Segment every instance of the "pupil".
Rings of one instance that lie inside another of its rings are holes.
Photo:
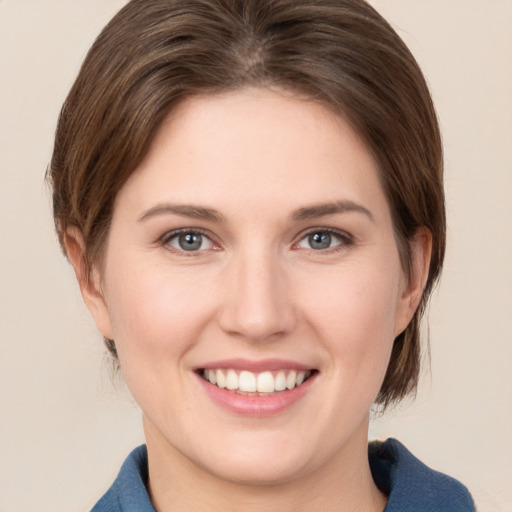
[[[331,235],[328,233],[316,233],[309,235],[309,239],[310,245],[313,249],[325,249],[330,247],[331,243]]]
[[[187,233],[187,234],[180,235],[179,240],[179,244],[182,249],[186,251],[192,251],[200,249],[202,244],[202,234]]]

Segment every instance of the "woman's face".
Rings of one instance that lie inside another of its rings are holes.
[[[286,481],[325,469],[366,449],[369,410],[383,381],[395,336],[405,328],[417,302],[401,267],[389,210],[371,154],[347,123],[316,103],[259,88],[189,99],[174,110],[159,132],[148,155],[117,196],[101,278],[95,277],[84,295],[102,333],[115,340],[123,373],[131,392],[142,409],[149,452],[228,480],[258,483]]]

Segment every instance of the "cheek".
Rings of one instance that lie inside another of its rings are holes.
[[[351,268],[337,272],[331,272],[324,280],[320,277],[311,281],[316,285],[308,287],[308,293],[304,294],[304,302],[309,303],[303,310],[313,312],[317,323],[327,329],[337,330],[341,333],[368,333],[368,341],[381,337],[386,338],[393,337],[394,323],[399,302],[398,298],[400,293],[399,272],[392,268],[382,269]]]
[[[385,374],[394,340],[395,317],[399,304],[400,276],[401,272],[398,266],[384,268],[372,266],[359,268],[351,267],[348,272],[330,273],[327,287],[316,286],[310,289],[308,304],[305,309],[309,324],[320,334],[320,339],[326,352],[334,359],[333,371],[338,373],[337,378],[347,382],[356,382],[371,394],[377,393]],[[358,386],[352,385],[352,389],[356,390]]]
[[[137,271],[111,273],[108,291],[110,303],[110,313],[121,369],[128,388],[143,411],[161,416],[163,424],[172,424],[180,414],[186,414],[186,404],[192,400],[178,400],[170,390],[181,390],[182,398],[186,398],[187,389],[188,357],[201,338],[201,334],[212,315],[212,296],[198,291],[197,285],[178,273],[171,275],[154,265],[150,268],[141,270],[135,265],[130,265]]]
[[[146,268],[133,264],[126,267],[130,270],[124,273],[122,267],[115,273],[111,273],[111,279],[108,285],[109,311],[121,362],[129,357],[160,360],[166,354],[176,356],[188,349],[212,314],[212,296],[197,287],[200,279],[191,280],[190,273],[169,272],[154,265]]]

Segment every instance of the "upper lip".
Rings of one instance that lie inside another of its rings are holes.
[[[198,369],[232,369],[241,371],[245,370],[255,373],[266,371],[293,370],[304,370],[302,371],[315,370],[310,366],[292,360],[280,359],[273,358],[273,359],[252,360],[240,358],[236,358],[234,359],[228,359],[212,361],[198,367]]]

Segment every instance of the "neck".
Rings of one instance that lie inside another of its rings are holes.
[[[220,478],[204,468],[197,465],[183,454],[176,450],[145,420],[144,424],[148,450],[149,472],[149,490],[153,504],[158,512],[240,512],[309,512],[313,510],[322,510],[322,512],[382,512],[386,504],[386,498],[377,488],[372,478],[368,461],[366,436],[349,445],[342,454],[337,454],[323,466],[291,480],[267,485],[232,481]]]

